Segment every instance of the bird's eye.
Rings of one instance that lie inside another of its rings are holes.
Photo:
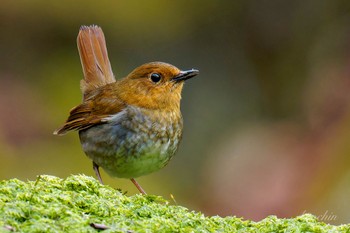
[[[158,73],[152,73],[150,76],[150,80],[151,78],[152,82],[157,83],[161,80],[161,75]]]

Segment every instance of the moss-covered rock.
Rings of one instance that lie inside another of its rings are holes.
[[[0,232],[14,231],[23,232],[96,232],[105,228],[104,232],[350,232],[350,225],[333,226],[317,221],[316,217],[307,214],[291,219],[281,219],[271,216],[259,222],[255,222],[233,217],[205,217],[202,213],[191,211],[183,207],[170,205],[161,197],[136,195],[129,197],[110,187],[99,184],[95,179],[83,175],[71,176],[65,179],[45,175],[40,177],[35,181],[24,182],[16,179],[2,181],[0,188]]]

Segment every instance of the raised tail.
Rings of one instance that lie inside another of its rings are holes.
[[[84,79],[81,82],[81,89],[84,95],[93,90],[97,88],[105,85],[109,83],[115,82],[115,80],[110,63],[108,56],[106,44],[104,35],[102,29],[95,25],[90,26],[81,26],[77,39],[77,43],[82,66],[84,75]]]

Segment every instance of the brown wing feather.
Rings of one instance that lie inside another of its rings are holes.
[[[54,132],[55,135],[63,135],[69,131],[74,130],[81,130],[86,129],[93,126],[97,124],[105,123],[103,119],[114,114],[116,114],[121,111],[126,107],[126,104],[120,100],[120,99],[117,95],[117,91],[113,88],[116,83],[114,83],[101,88],[97,89],[93,91],[88,95],[86,100],[81,104],[74,108],[70,111],[70,115],[64,125],[55,131]]]
[[[74,108],[70,111],[70,115],[67,120],[65,124],[54,132],[55,135],[62,135],[71,130],[81,130],[89,127],[93,125],[94,124],[98,123],[98,121],[91,119],[91,115],[92,109],[89,109],[87,105],[89,103],[84,103]]]
[[[81,26],[77,39],[77,43],[80,57],[84,74],[84,78],[81,82],[81,89],[84,95],[89,92],[97,88],[113,82],[115,82],[115,80],[110,63],[108,56],[105,39],[103,32],[101,28],[97,26]]]

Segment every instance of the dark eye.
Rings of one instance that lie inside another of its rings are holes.
[[[158,73],[153,73],[150,75],[150,79],[155,83],[158,83],[161,79],[161,75]]]

